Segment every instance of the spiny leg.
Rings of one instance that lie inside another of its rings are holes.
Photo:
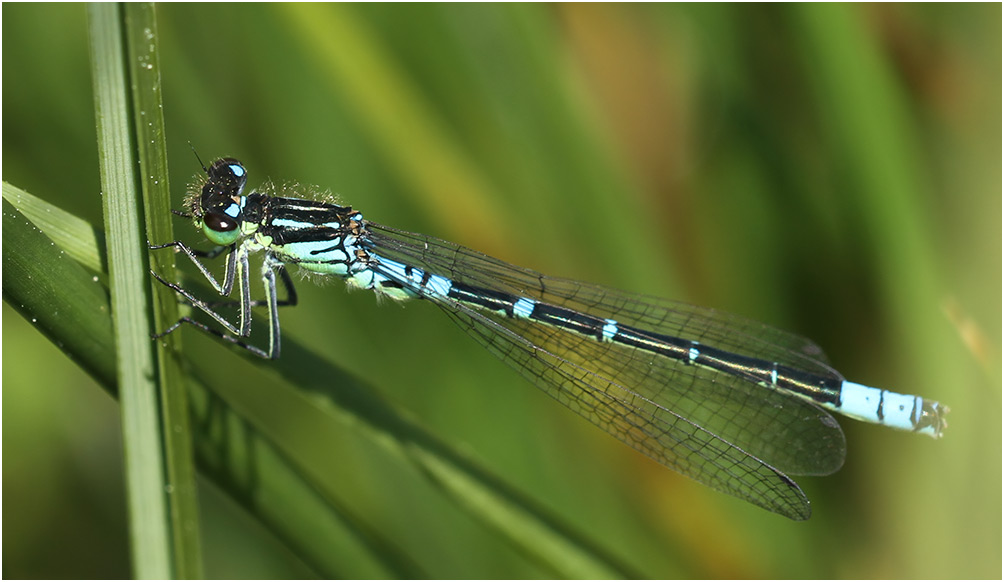
[[[161,333],[152,336],[153,339],[158,339],[171,333],[183,324],[188,324],[208,334],[238,346],[263,359],[274,359],[268,352],[258,347],[245,342],[233,335],[227,334],[217,329],[208,326],[203,323],[188,317],[182,317],[174,324]]]
[[[232,291],[236,271],[239,281],[239,295],[249,303],[248,287],[247,250],[242,247],[231,246],[227,258],[223,284],[217,281],[213,275],[196,257],[196,252],[180,241],[150,247],[155,250],[172,247],[182,250],[200,270],[205,277],[221,295],[229,295]],[[188,301],[193,306],[201,310],[225,327],[230,333],[246,338],[250,332],[250,324],[249,307],[243,302],[240,307],[241,315],[241,324],[240,329],[213,309],[209,303],[197,298],[190,292],[179,285],[168,281],[151,271],[152,275],[160,282],[173,290]],[[174,330],[185,318],[180,320],[156,337],[160,337]]]
[[[248,254],[246,248],[240,247],[230,253],[225,280],[229,282],[232,290],[232,282],[236,277],[240,302],[227,302],[239,305],[241,322],[240,329],[213,309],[213,304],[197,298],[190,292],[177,284],[166,281],[155,273],[152,273],[157,280],[177,293],[192,305],[210,316],[227,329],[231,335],[210,327],[189,317],[183,317],[163,332],[154,336],[155,339],[165,336],[186,323],[204,332],[222,339],[247,350],[257,356],[266,359],[276,359],[280,352],[280,329],[277,309],[279,305],[295,305],[298,300],[292,280],[282,264],[270,255],[266,255],[262,274],[266,297],[265,301],[251,301],[250,295]],[[245,342],[235,336],[246,337],[250,335],[251,307],[265,304],[268,308],[270,337],[268,351]],[[275,273],[277,269],[287,292],[287,298],[281,302],[277,300],[276,280]],[[192,251],[179,242],[178,247]]]
[[[189,291],[177,284],[167,281],[156,273],[150,272],[158,281],[174,291],[191,305],[206,313],[233,335],[211,328],[189,317],[183,317],[162,332],[153,336],[156,340],[176,330],[183,324],[187,323],[205,332],[240,346],[260,357],[269,358],[269,354],[261,349],[246,343],[234,336],[246,337],[250,336],[250,304],[247,250],[242,247],[221,247],[225,249],[229,249],[223,283],[219,283],[208,269],[198,260],[196,256],[207,256],[212,258],[220,254],[219,247],[208,252],[197,251],[179,241],[162,245],[150,245],[153,250],[171,247],[182,250],[199,269],[205,277],[221,295],[229,295],[232,291],[235,278],[238,282],[238,294],[241,298],[240,307],[240,327],[232,323],[225,317],[213,309],[210,303],[196,297]]]
[[[204,277],[214,288],[217,292],[224,296],[228,296],[232,290],[236,268],[237,253],[235,245],[219,245],[208,251],[193,248],[180,241],[172,242],[158,245],[148,244],[150,250],[158,250],[166,248],[172,248],[184,252],[200,271]],[[212,302],[195,299],[192,295],[177,284],[171,283],[151,271],[154,277],[163,284],[187,299],[190,305],[197,307],[211,316],[235,334],[241,334],[236,328],[212,308],[219,306],[234,305],[240,305],[240,302]],[[215,277],[198,258],[214,259],[224,252],[228,253],[223,283],[218,282]],[[155,337],[161,337],[177,328],[181,320]]]
[[[268,309],[269,323],[269,357],[274,360],[280,356],[281,336],[276,288],[276,270],[281,273],[288,291],[293,289],[292,284],[281,262],[270,254],[266,254],[263,264],[262,275]],[[295,303],[297,299],[294,290],[287,300],[291,299]]]
[[[184,252],[197,267],[203,275],[221,295],[228,296],[232,290],[234,278],[236,255],[236,245],[219,246],[209,251],[204,251],[193,249],[181,241],[174,241],[169,243],[158,245],[149,245],[149,250],[158,250],[166,248],[174,248]],[[198,258],[202,257],[213,259],[225,251],[227,252],[227,262],[223,283],[218,282],[215,277]]]
[[[276,307],[296,306],[298,303],[298,296],[292,279],[284,265],[280,263],[276,263],[275,269],[279,274],[287,296],[286,299],[276,300]],[[206,301],[205,304],[214,308],[225,307],[233,307],[241,305],[239,301]],[[249,303],[252,308],[265,306],[269,305],[267,300],[253,300]]]

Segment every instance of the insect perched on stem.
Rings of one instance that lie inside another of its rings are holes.
[[[659,462],[713,488],[799,521],[810,516],[809,500],[789,475],[826,475],[842,467],[846,450],[843,432],[829,411],[885,426],[941,437],[948,408],[935,401],[848,382],[828,364],[819,347],[807,339],[723,312],[547,276],[429,236],[402,231],[368,221],[357,210],[328,202],[244,192],[248,174],[239,160],[224,157],[209,165],[201,190],[189,196],[187,214],[217,248],[204,254],[178,241],[150,248],[173,248],[186,254],[221,295],[228,296],[237,288],[240,320],[236,325],[177,284],[156,278],[224,327],[222,331],[186,316],[163,332],[162,336],[187,323],[267,359],[280,357],[279,306],[297,304],[297,296],[286,266],[295,265],[310,272],[340,277],[349,284],[396,300],[421,299],[434,303],[479,343],[550,395],[617,438]],[[249,344],[251,307],[261,304],[267,308],[270,334],[267,349]],[[264,302],[251,301],[249,259],[255,252],[263,255]],[[198,258],[226,255],[225,275],[220,283]],[[286,300],[277,298],[277,280],[287,289]]]

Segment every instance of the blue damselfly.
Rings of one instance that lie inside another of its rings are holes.
[[[640,452],[706,485],[796,520],[810,517],[809,501],[789,475],[828,475],[842,467],[846,450],[844,434],[829,411],[885,426],[941,437],[948,408],[937,402],[845,381],[828,363],[819,346],[804,338],[723,312],[544,275],[429,236],[407,232],[368,221],[357,210],[326,201],[281,196],[267,190],[244,193],[248,172],[238,160],[224,157],[203,168],[207,175],[186,199],[186,213],[217,248],[202,253],[179,241],[153,247],[184,251],[221,295],[228,297],[237,286],[240,323],[235,324],[177,284],[156,278],[222,325],[225,332],[185,316],[161,335],[187,323],[242,347],[265,359],[280,355],[279,305],[296,305],[297,297],[287,267],[294,264],[309,272],[340,277],[353,287],[367,289],[394,300],[423,299],[436,304],[472,337],[551,396]],[[270,334],[267,350],[244,341],[251,333],[251,308],[260,304],[267,308]],[[251,301],[250,254],[263,254],[264,301]],[[220,283],[198,258],[226,255],[225,275]],[[287,291],[286,299],[278,299],[277,279]]]

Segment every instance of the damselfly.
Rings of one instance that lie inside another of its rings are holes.
[[[828,364],[820,348],[807,339],[727,313],[548,276],[498,260],[456,244],[370,222],[353,208],[324,201],[279,196],[270,191],[244,192],[248,174],[240,161],[225,157],[203,168],[207,175],[186,199],[186,213],[217,248],[204,254],[178,241],[150,248],[173,248],[186,254],[222,296],[229,296],[237,283],[240,323],[233,323],[179,285],[156,278],[222,325],[224,332],[185,316],[161,336],[187,323],[232,342],[265,359],[280,355],[279,305],[296,305],[296,293],[286,266],[295,265],[312,273],[342,277],[349,286],[370,290],[394,300],[423,299],[436,304],[466,332],[548,394],[640,452],[704,484],[796,520],[810,517],[809,501],[789,475],[826,475],[842,467],[846,439],[829,411],[894,428],[941,437],[948,408],[935,401],[848,382]],[[268,310],[270,336],[267,350],[245,342],[251,331],[251,308],[262,303]],[[261,251],[265,301],[251,301],[250,254]],[[198,259],[226,254],[225,275],[220,283]],[[277,279],[287,288],[287,298],[278,300]]]

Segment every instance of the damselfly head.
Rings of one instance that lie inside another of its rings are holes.
[[[242,163],[234,158],[222,158],[213,162],[206,170],[207,178],[202,184],[201,193],[192,193],[187,202],[197,226],[202,228],[207,237],[216,244],[226,245],[234,242],[241,236],[241,229],[243,202],[242,192],[247,180],[247,173]]]

